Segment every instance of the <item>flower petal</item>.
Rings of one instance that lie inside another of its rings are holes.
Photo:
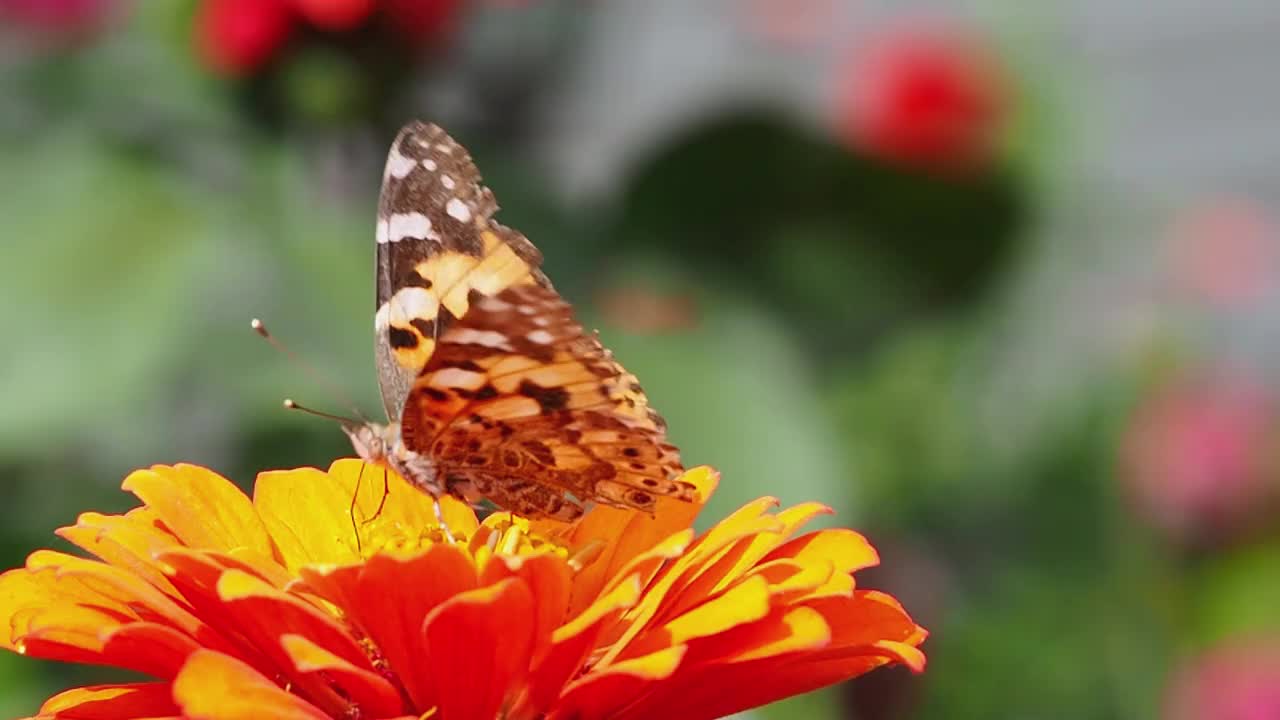
[[[820,614],[807,607],[776,611],[763,620],[691,643],[683,664],[674,675],[611,718],[624,720],[677,715],[684,720],[708,720],[721,717],[798,693],[795,683],[810,680],[804,672],[796,673],[792,668],[810,652],[826,646],[830,639],[830,630]],[[811,680],[810,690],[834,682],[824,677]]]
[[[329,720],[329,716],[301,698],[282,689],[249,666],[232,657],[208,650],[202,650],[193,654],[173,683],[173,699],[190,720]]]
[[[772,551],[765,557],[766,561],[784,558],[792,559],[802,563],[806,563],[818,558],[831,561],[835,573],[850,573],[880,564],[879,555],[864,536],[852,530],[838,528],[815,531],[794,539]]]
[[[136,575],[167,594],[176,598],[176,593],[153,558],[157,552],[180,545],[180,540],[160,527],[153,511],[145,507],[136,509],[123,516],[104,515],[96,513],[82,513],[74,526],[60,528],[56,534],[106,562]]]
[[[626,658],[649,653],[665,646],[688,644],[692,640],[726,632],[736,627],[761,620],[770,613],[770,594],[767,580],[757,575],[741,582],[715,598],[711,599],[666,623],[638,637],[619,657]]]
[[[360,646],[344,627],[325,612],[242,571],[228,570],[219,577],[217,584],[217,594],[236,619],[239,631],[255,639],[258,647],[270,646],[280,636],[287,633],[300,634],[351,664],[366,670],[374,669]]]
[[[352,518],[348,511],[352,496],[351,489],[343,487],[334,476],[313,468],[294,469],[259,473],[254,487],[253,506],[280,551],[285,567],[294,571],[303,564],[355,562],[361,558],[356,546]]]
[[[157,517],[186,545],[193,548],[228,551],[242,547],[250,548],[265,557],[273,557],[274,551],[268,534],[247,497],[230,481],[204,468],[180,463],[173,467],[158,465],[131,473],[122,484],[123,489],[134,494],[156,513]]]
[[[70,689],[48,699],[41,707],[38,717],[45,718],[75,720],[132,720],[136,718],[150,718],[156,720],[177,717],[181,712],[173,702],[169,683],[138,683],[93,686]]]
[[[480,585],[490,585],[508,577],[515,576],[525,581],[530,589],[535,604],[532,655],[538,655],[546,649],[556,628],[562,625],[566,619],[573,578],[573,570],[563,558],[553,552],[533,555],[502,556],[488,563],[481,573]]]
[[[209,629],[205,624],[171,596],[124,569],[97,561],[47,550],[39,550],[28,556],[27,567],[33,571],[52,567],[60,578],[77,581],[100,596],[94,605],[124,609],[136,618],[169,624],[187,634],[198,637]]]
[[[607,506],[596,506],[572,527],[567,540],[572,547],[583,547],[595,539],[607,542],[604,554],[582,570],[575,580],[575,590],[571,614],[581,612],[602,590],[610,579],[617,577],[620,570],[635,557],[665,538],[690,527],[697,514],[718,485],[719,474],[710,468],[702,466],[687,471],[680,479],[696,485],[699,502],[685,502],[663,497],[658,498],[658,506],[653,515]]]
[[[620,662],[602,671],[589,673],[568,686],[556,706],[548,715],[548,720],[575,720],[579,718],[622,718],[620,711],[673,675],[681,664],[687,650],[685,646],[674,646],[647,655]],[[666,716],[685,718],[684,714],[677,709]]]
[[[617,583],[609,593],[600,598],[576,618],[556,630],[545,653],[533,655],[531,675],[526,693],[509,713],[512,720],[529,720],[542,716],[552,704],[568,680],[580,670],[604,628],[617,620],[620,615],[638,601],[640,594],[640,583],[633,577],[628,581]]]
[[[383,554],[374,555],[363,566],[302,568],[300,572],[308,587],[343,610],[349,622],[360,628],[376,645],[393,670],[401,679],[415,706],[419,708],[432,708],[436,703],[421,631],[423,619],[441,603],[458,594],[475,588],[478,584],[476,569],[469,555],[458,546],[437,544],[416,555],[405,557]]]
[[[449,720],[493,720],[528,670],[533,638],[535,605],[529,585],[517,576],[492,585],[462,593],[435,608],[423,622],[423,631],[440,714]]]
[[[857,591],[849,598],[835,597],[806,601],[805,605],[821,613],[833,629],[832,648],[879,648],[878,643],[900,643],[914,647],[923,642],[929,633],[914,622],[898,602],[889,595],[876,591]],[[923,669],[924,660],[922,655],[909,652],[899,659],[918,671]],[[900,649],[892,644],[883,647],[892,654],[901,653]]]
[[[389,681],[375,672],[358,667],[337,656],[303,636],[294,634],[286,634],[280,637],[281,646],[298,672],[317,675],[340,688],[344,697],[348,698],[352,705],[350,714],[355,717],[392,717],[404,711],[399,693]]]

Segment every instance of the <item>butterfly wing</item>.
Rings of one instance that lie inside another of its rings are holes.
[[[414,380],[428,364],[442,332],[467,312],[476,297],[491,296],[515,285],[548,283],[538,268],[542,261],[539,251],[523,236],[490,220],[498,206],[466,150],[436,125],[415,122],[403,127],[390,148],[385,168],[377,220],[375,350],[382,399],[389,419],[398,419]]]
[[[434,459],[445,491],[465,496],[484,496],[501,506],[527,516],[571,520],[582,513],[581,503],[590,501],[651,511],[659,494],[691,500],[694,487],[673,478],[682,471],[677,449],[665,441],[665,423],[650,406],[639,384],[592,335],[587,335],[574,319],[570,306],[549,286],[532,282],[515,284],[491,296],[478,298],[465,313],[440,332],[434,351],[410,390],[401,419],[401,437],[407,448]]]

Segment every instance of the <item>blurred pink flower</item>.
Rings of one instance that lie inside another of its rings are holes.
[[[195,21],[196,44],[201,57],[213,69],[223,74],[236,76],[249,74],[260,69],[271,60],[289,38],[294,22],[292,10],[286,0],[205,0],[198,9]]]
[[[836,108],[838,129],[845,141],[862,151],[908,165],[946,171],[982,169],[992,161],[1010,106],[1009,88],[994,53],[980,39],[958,29],[941,26],[915,25],[881,35],[855,53],[846,72],[840,74]]]
[[[1280,717],[1280,639],[1242,642],[1224,645],[1203,654],[1175,675],[1167,693],[1164,717],[1168,720],[1274,720]]]
[[[38,35],[40,40],[58,42],[80,40],[95,34],[103,28],[118,3],[113,0],[0,0],[0,21],[15,28]]]
[[[1280,239],[1262,207],[1252,201],[1240,199],[1215,199],[1189,206],[1175,218],[1172,230],[1175,280],[1181,288],[1208,302],[1229,306],[1255,300],[1273,285],[1280,253]]]
[[[1122,446],[1122,471],[1130,495],[1141,513],[1155,525],[1186,541],[1213,540],[1241,529],[1258,514],[1274,490],[1270,483],[1269,455],[1277,414],[1266,389],[1242,377],[1208,376],[1180,379],[1160,387],[1143,401],[1133,416]]]
[[[801,47],[814,45],[836,27],[834,23],[837,9],[835,0],[739,0],[740,6],[738,14],[747,30],[762,39],[782,47]]]

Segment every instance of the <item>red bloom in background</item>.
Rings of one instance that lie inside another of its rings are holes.
[[[993,53],[977,39],[952,29],[914,27],[884,35],[858,50],[847,72],[841,74],[837,108],[839,131],[846,141],[860,150],[892,161],[934,169],[977,169],[990,163],[1006,121],[1009,104],[1008,89]]]
[[[229,75],[245,75],[257,70],[270,61],[289,38],[294,20],[291,6],[283,0],[207,0],[198,9],[195,27],[197,48],[205,62],[216,71]]]
[[[1169,720],[1269,720],[1280,716],[1280,642],[1270,639],[1226,645],[1212,650],[1196,659],[1176,675],[1167,695],[1165,718]]]
[[[1243,378],[1217,376],[1180,379],[1161,387],[1143,401],[1133,418],[1123,444],[1123,472],[1131,495],[1139,510],[1154,524],[1186,540],[1214,539],[1251,521],[1274,491],[1269,478],[1268,454],[1275,424],[1275,409],[1265,389]]]
[[[440,39],[454,29],[462,5],[461,0],[383,0],[383,10],[392,28],[413,43],[425,43]]]
[[[294,0],[294,4],[300,15],[313,25],[328,31],[343,31],[350,30],[362,24],[374,9],[375,0]],[[424,4],[431,4],[429,0],[419,0]]]

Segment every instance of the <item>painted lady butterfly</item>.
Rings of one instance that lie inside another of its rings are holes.
[[[523,234],[491,221],[498,206],[467,152],[438,126],[411,122],[395,138],[386,163],[376,229],[376,362],[388,424],[354,424],[344,427],[358,453],[368,462],[384,462],[431,495],[451,494],[473,503],[485,498],[499,507],[529,517],[574,520],[589,502],[653,511],[657,495],[691,500],[694,487],[675,479],[682,469],[676,448],[665,441],[665,422],[649,405],[638,383],[593,336],[586,333],[540,269],[541,254]]]

